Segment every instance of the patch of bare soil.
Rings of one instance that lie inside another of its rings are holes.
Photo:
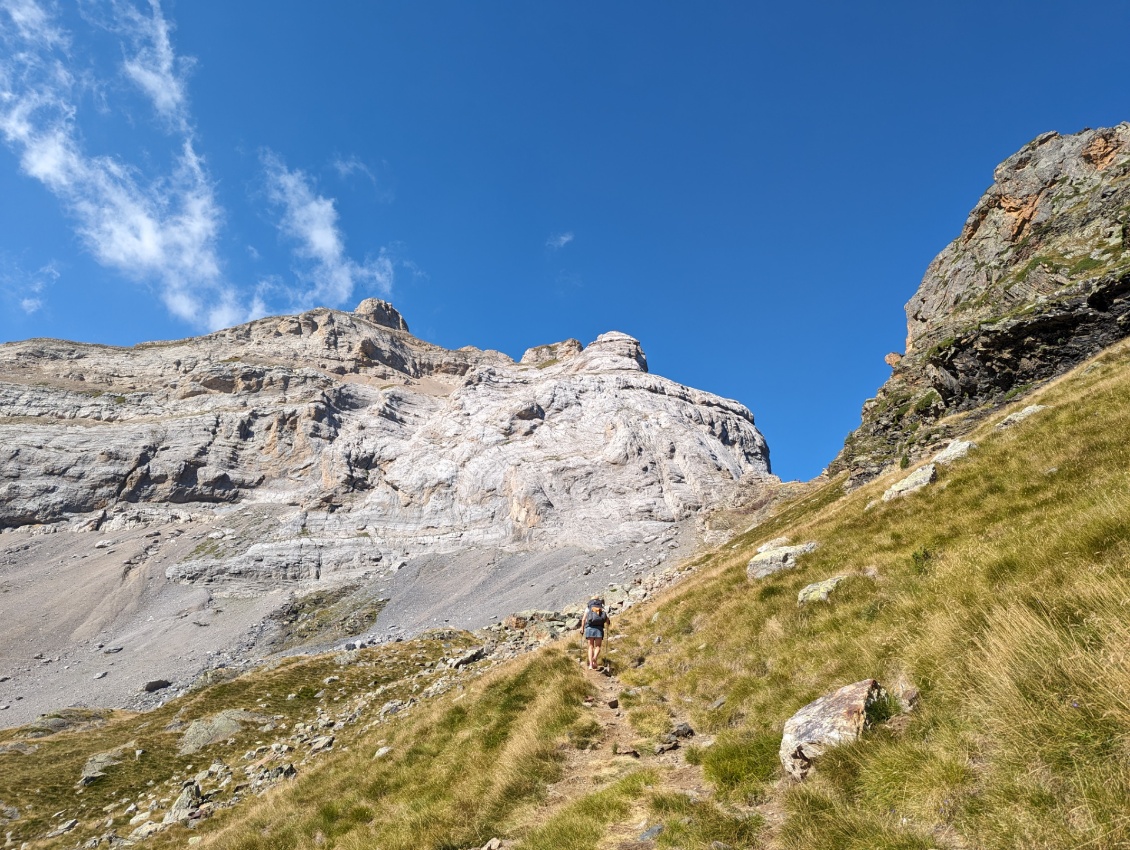
[[[588,742],[585,748],[567,744],[563,778],[549,788],[548,809],[539,813],[539,821],[551,816],[554,811],[579,797],[597,790],[633,770],[643,767],[658,769],[659,778],[654,790],[670,793],[682,793],[695,800],[713,798],[713,790],[707,785],[700,766],[687,763],[682,747],[657,754],[653,744],[649,748],[627,721],[627,712],[619,705],[623,686],[607,666],[598,671],[584,669],[584,675],[594,692],[593,698],[585,703],[588,714],[601,728]],[[618,850],[648,850],[657,846],[654,840],[640,840],[640,836],[655,819],[642,800],[620,823],[611,825],[601,845]]]

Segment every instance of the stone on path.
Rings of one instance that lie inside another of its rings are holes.
[[[771,548],[757,554],[752,558],[747,566],[747,577],[751,580],[757,580],[781,571],[795,567],[799,556],[814,551],[818,545],[815,541],[795,546],[782,546]]]
[[[937,477],[937,471],[934,462],[920,468],[886,490],[882,497],[882,501],[886,502],[920,490],[924,488],[935,481]]]
[[[873,706],[885,697],[885,692],[876,680],[868,679],[845,686],[830,694],[821,697],[802,708],[785,723],[779,756],[785,770],[793,779],[802,780],[808,775],[813,761],[830,748],[857,740],[869,723],[869,712]]]
[[[814,602],[827,602],[830,595],[837,585],[849,576],[841,575],[808,585],[801,590],[798,594],[797,602],[798,606]]]

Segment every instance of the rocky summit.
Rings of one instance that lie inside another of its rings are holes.
[[[697,514],[735,486],[773,482],[766,443],[745,406],[650,374],[640,342],[623,333],[607,332],[586,347],[574,340],[532,348],[517,362],[497,351],[443,349],[411,336],[404,318],[389,303],[369,298],[352,313],[319,308],[296,316],[266,318],[198,338],[121,348],[43,339],[0,345],[0,558],[3,564],[0,616],[6,624],[0,664],[13,675],[5,690],[22,695],[0,719],[6,726],[63,704],[146,705],[184,687],[197,671],[291,647],[359,635],[382,640],[439,625],[479,627],[520,609],[560,607],[613,580],[629,580],[694,547]],[[153,680],[169,685],[138,697]],[[323,594],[304,607],[302,597]]]
[[[995,168],[994,181],[971,212],[960,235],[934,259],[906,308],[908,331],[905,353],[887,355],[894,372],[875,397],[864,404],[861,427],[849,436],[830,472],[850,471],[854,484],[870,479],[901,458],[912,460],[926,455],[969,426],[969,414],[987,410],[1076,365],[1130,332],[1130,124],[1064,136],[1053,132],[1041,135]]]

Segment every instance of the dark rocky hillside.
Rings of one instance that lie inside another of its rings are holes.
[[[953,414],[990,409],[1059,374],[1127,335],[1130,301],[1130,123],[1083,132],[1074,135],[1042,134],[996,168],[993,183],[971,212],[960,235],[932,261],[918,290],[907,305],[908,335],[905,354],[887,356],[894,372],[875,397],[864,403],[861,426],[848,437],[830,472],[850,471],[853,483],[869,480],[891,464],[920,457],[965,426],[945,420]]]

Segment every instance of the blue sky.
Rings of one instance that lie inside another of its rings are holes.
[[[788,479],[818,474],[859,420],[860,405],[886,379],[885,353],[903,350],[906,303],[931,258],[956,235],[999,161],[1046,129],[1067,133],[1130,119],[1124,40],[1130,28],[1130,5],[1121,2],[890,4],[709,2],[340,2],[336,3],[0,0],[0,341],[46,336],[114,344],[186,336],[253,317],[323,305],[348,309],[371,294],[396,303],[417,335],[447,347],[473,345],[519,356],[527,346],[617,329],[641,338],[653,372],[745,402],[770,442],[774,471]]]

